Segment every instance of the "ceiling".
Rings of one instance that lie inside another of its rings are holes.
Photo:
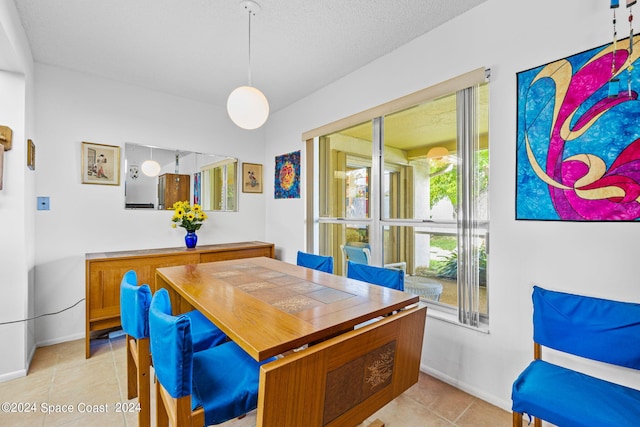
[[[457,95],[453,93],[442,97],[431,100],[398,112],[385,116],[384,123],[384,144],[407,152],[409,157],[425,157],[431,147],[441,146],[455,152],[457,141]],[[488,117],[489,109],[489,93],[487,83],[478,87],[477,124],[481,147],[486,147],[489,121]],[[371,122],[363,123],[338,132],[340,134],[366,141],[372,141],[373,133]]]
[[[248,12],[235,0],[14,0],[25,30],[36,62],[75,70],[224,107],[229,94],[235,87],[248,84]],[[487,0],[257,0],[262,9],[251,20],[251,82],[266,94],[273,112],[283,108],[375,60]]]

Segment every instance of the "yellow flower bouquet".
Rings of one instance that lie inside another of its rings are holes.
[[[202,210],[200,205],[196,204],[191,206],[188,201],[177,201],[172,207],[174,214],[172,218],[172,227],[175,228],[178,226],[185,228],[188,232],[193,232],[199,229],[207,218],[206,213]]]

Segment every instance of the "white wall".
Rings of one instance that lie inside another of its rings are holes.
[[[34,175],[26,168],[26,138],[33,138],[33,120],[32,95],[33,61],[22,27],[16,24],[18,17],[13,1],[1,0],[0,5],[0,88],[1,99],[0,108],[0,124],[11,128],[13,132],[12,148],[4,154],[4,174],[3,188],[0,192],[0,249],[0,286],[2,293],[0,300],[0,323],[21,321],[33,315],[34,228],[33,223],[35,202],[34,197]],[[24,374],[35,349],[34,321],[0,324],[0,346],[4,349],[0,354],[0,381],[7,380]]]
[[[241,130],[231,123],[223,109],[49,66],[37,64],[36,69],[37,107],[37,195],[50,197],[51,211],[36,211],[36,310],[39,314],[57,311],[70,306],[85,297],[85,253],[120,250],[183,246],[185,230],[171,228],[171,211],[124,210],[124,167],[120,186],[81,184],[81,141],[120,146],[124,156],[124,142],[235,156],[242,162],[260,163],[264,157],[263,133]],[[209,213],[209,219],[198,232],[198,245],[234,241],[265,240],[264,195],[240,193],[239,212]],[[83,302],[67,312],[37,320],[37,342],[42,345],[83,337],[85,333],[85,306]]]
[[[267,127],[266,176],[274,176],[274,156],[303,148],[301,133],[483,66],[491,69],[490,103],[491,211],[490,296],[490,333],[486,334],[428,316],[422,361],[423,369],[506,409],[510,408],[511,383],[532,358],[531,288],[534,283],[550,288],[628,301],[640,301],[640,284],[634,267],[640,233],[636,223],[580,223],[515,221],[516,73],[609,42],[611,38],[611,14],[608,3],[598,0],[537,1],[490,0],[471,11],[330,85],[271,117]],[[305,247],[304,197],[297,200],[273,200],[273,181],[266,179],[267,240],[275,243],[284,261],[295,262],[295,252]],[[638,372],[621,369],[602,369],[586,364],[588,369],[640,389]]]

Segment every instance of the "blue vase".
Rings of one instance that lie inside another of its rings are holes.
[[[187,233],[185,237],[185,243],[187,248],[195,248],[195,247],[197,243],[197,236],[195,232],[196,231],[187,231]]]

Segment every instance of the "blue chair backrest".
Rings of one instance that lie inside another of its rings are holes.
[[[373,284],[402,291],[404,291],[404,271],[360,264],[349,261],[348,264],[347,277],[350,278],[367,282]]]
[[[136,339],[149,338],[148,314],[151,298],[151,291],[148,285],[144,284],[138,287],[137,280],[137,276],[135,270],[129,270],[123,277],[120,288],[120,304],[121,324],[124,332]]]
[[[151,340],[150,341],[156,375],[161,384],[173,398],[179,398],[191,394],[192,378],[193,351],[191,335],[191,321],[186,315],[172,316],[169,295],[166,289],[161,288],[153,296],[149,312],[149,320]]]
[[[365,248],[369,249],[369,245],[365,244],[357,245],[358,246],[346,244],[343,247],[345,253],[348,260],[355,263],[364,264],[370,264],[364,251]]]
[[[329,273],[333,273],[333,258],[330,256],[324,256],[302,252],[298,250],[297,257],[297,265]]]
[[[640,304],[634,303],[614,301],[553,291],[534,286],[532,298],[534,310],[533,315],[534,341],[544,346],[591,359],[636,369],[640,369]]]

